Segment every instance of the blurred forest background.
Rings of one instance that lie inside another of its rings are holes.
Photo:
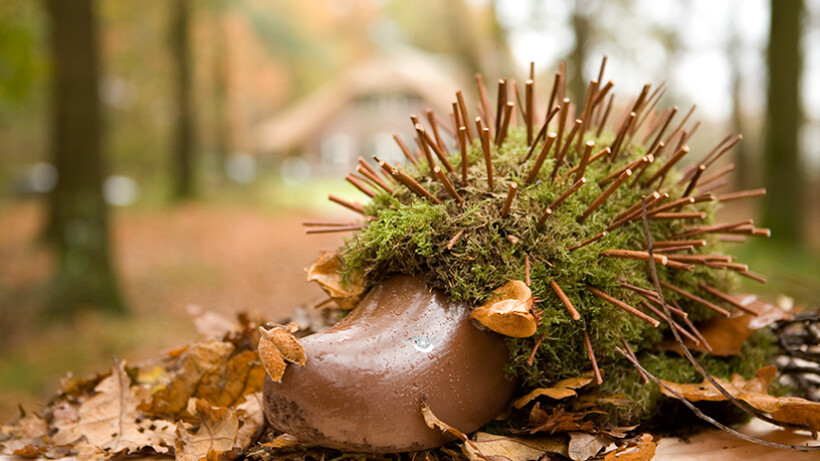
[[[473,75],[480,71],[489,82],[508,75],[524,80],[530,61],[535,62],[537,91],[543,105],[559,61],[565,61],[575,101],[605,55],[622,104],[647,82],[669,86],[663,103],[686,110],[695,103],[702,125],[691,150],[705,153],[730,130],[742,132],[745,140],[731,153],[736,172],[725,190],[767,186],[767,198],[743,201],[743,212],[774,231],[771,239],[738,246],[739,258],[770,278],[768,285],[743,287],[773,299],[783,294],[803,306],[820,304],[820,0],[731,0],[678,2],[670,0],[414,0],[3,0],[0,4],[0,386],[0,421],[14,415],[19,401],[34,409],[67,371],[81,375],[106,368],[112,356],[137,361],[195,338],[188,312],[196,306],[232,316],[241,311],[281,320],[297,306],[308,306],[324,299],[319,290],[305,284],[303,270],[319,253],[342,243],[339,235],[305,236],[300,221],[345,212],[327,204],[327,193],[360,199],[343,178],[359,156],[401,157],[392,133],[411,139],[408,115],[432,108],[445,115],[458,87],[475,100]]]

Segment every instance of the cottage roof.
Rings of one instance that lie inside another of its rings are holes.
[[[428,106],[439,114],[449,113],[450,109],[446,102],[455,99],[455,91],[462,86],[452,63],[443,58],[416,52],[400,52],[371,59],[355,66],[340,74],[310,94],[273,116],[258,123],[253,130],[256,149],[262,152],[284,152],[298,147],[320,131],[322,127],[351,102],[363,96],[378,94],[405,93],[416,95]]]

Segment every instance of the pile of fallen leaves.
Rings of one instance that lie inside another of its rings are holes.
[[[84,379],[65,378],[58,394],[38,413],[23,412],[15,422],[0,426],[0,454],[37,458],[105,459],[128,455],[169,455],[185,461],[248,458],[264,460],[309,459],[422,459],[427,460],[466,459],[470,461],[525,461],[531,459],[550,459],[639,461],[653,459],[658,438],[635,427],[603,428],[593,422],[601,403],[618,404],[598,391],[592,374],[560,381],[548,388],[535,389],[514,401],[505,417],[520,421],[516,427],[505,428],[506,437],[485,432],[467,435],[437,418],[425,404],[419,409],[429,426],[452,434],[458,440],[437,449],[418,453],[382,455],[360,455],[304,445],[288,434],[276,433],[265,426],[261,391],[265,373],[256,351],[264,321],[240,315],[237,323],[212,313],[194,312],[194,321],[203,338],[198,342],[165,353],[157,359],[134,365],[116,361],[108,372]],[[729,383],[719,383],[735,397],[781,421],[820,429],[820,403],[794,397],[772,397],[766,392],[778,372],[774,367],[765,367],[750,381],[735,375]],[[706,381],[700,384],[659,383],[667,395],[691,401],[724,401],[726,397]],[[301,325],[303,333],[324,329],[335,320],[332,310],[296,311],[292,320]]]

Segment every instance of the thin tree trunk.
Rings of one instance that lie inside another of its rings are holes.
[[[46,4],[52,24],[51,44],[53,56],[53,81],[52,158],[59,175],[58,183],[50,197],[50,211],[47,235],[57,250],[57,259],[47,309],[53,315],[68,315],[82,306],[111,311],[124,311],[125,307],[120,296],[109,252],[110,245],[108,211],[101,191],[105,173],[101,143],[101,108],[98,94],[99,80],[99,56],[97,38],[97,27],[93,0],[48,0]]]
[[[173,10],[173,19],[171,23],[171,45],[173,58],[177,71],[175,86],[175,97],[177,104],[177,115],[172,168],[173,176],[173,197],[177,199],[192,198],[196,193],[196,175],[194,153],[194,110],[192,96],[192,61],[190,43],[191,4],[189,0],[175,0],[172,6]]]
[[[771,0],[771,16],[770,39],[768,50],[768,69],[769,75],[766,146],[765,156],[768,196],[764,217],[765,224],[772,229],[772,237],[783,243],[798,244],[802,237],[801,232],[803,225],[803,178],[799,156],[798,132],[801,120],[799,93],[799,79],[802,67],[800,46],[801,22],[803,7],[803,0]]]

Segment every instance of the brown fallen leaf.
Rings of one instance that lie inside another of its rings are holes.
[[[220,314],[209,311],[205,311],[202,307],[194,305],[189,305],[186,309],[188,314],[192,319],[196,330],[199,335],[203,337],[223,337],[228,334],[239,329],[235,322]]]
[[[264,427],[264,418],[262,398],[262,392],[245,395],[245,400],[235,408],[235,413],[239,421],[240,425],[236,438],[235,447],[244,450],[250,447],[257,439],[261,433]]]
[[[259,445],[266,447],[277,449],[297,449],[304,448],[304,446],[296,437],[289,434],[280,434],[274,438],[271,442],[262,443]]]
[[[549,412],[541,407],[540,402],[537,402],[530,411],[528,418],[529,433],[533,434],[541,432],[552,434],[556,433],[577,431],[582,432],[592,432],[595,428],[593,422],[583,420],[588,415],[602,412],[597,410],[569,411],[562,405],[556,405],[551,408],[553,412]]]
[[[595,456],[611,441],[608,437],[601,435],[583,432],[569,432],[569,437],[568,452],[567,456],[574,461],[585,461]]]
[[[566,436],[560,435],[541,437],[507,437],[481,432],[475,434],[473,443],[482,453],[489,458],[500,456],[513,461],[526,461],[540,458],[545,453],[555,453],[568,456]]]
[[[205,401],[201,399],[194,399],[193,404],[195,413],[199,422],[198,427],[192,432],[183,421],[177,422],[176,456],[177,461],[198,461],[204,458],[215,460],[221,455],[233,450],[239,427],[239,422],[234,412],[227,408],[212,407]]]
[[[656,444],[652,435],[645,433],[628,444],[618,448],[606,454],[604,461],[649,461],[653,459],[656,451]]]
[[[38,446],[42,446],[42,437],[48,434],[48,426],[45,420],[38,415],[32,413],[30,414],[23,414],[16,422],[6,425],[0,425],[0,454],[12,455],[21,450],[33,450]]]
[[[213,405],[220,406],[232,406],[245,395],[260,391],[263,383],[264,373],[255,353],[248,351],[237,352],[235,346],[228,342],[212,339],[192,344],[153,384],[154,392],[150,400],[139,408],[146,413],[153,416],[174,419],[181,417],[190,398],[203,398]]]
[[[145,430],[136,421],[142,416],[137,407],[150,396],[148,389],[140,386],[130,386],[130,379],[125,371],[125,362],[112,366],[111,375],[99,383],[95,389],[95,394],[81,403],[75,414],[71,412],[56,413],[53,425],[57,430],[53,437],[54,445],[72,445],[78,450],[85,446],[95,447],[109,454],[132,453],[151,444],[150,434],[145,434]]]
[[[541,396],[545,396],[555,400],[559,400],[577,396],[576,390],[584,387],[595,380],[591,377],[577,377],[564,379],[557,382],[549,388],[537,388],[520,398],[514,401],[513,406],[517,409],[521,409],[533,400]]]
[[[474,309],[470,316],[489,329],[507,336],[516,337],[529,337],[535,333],[538,323],[531,310],[534,300],[530,289],[524,282],[515,280],[507,283],[496,289],[484,304]]]
[[[711,347],[711,355],[721,356],[740,355],[742,346],[745,342],[755,331],[768,326],[780,320],[791,318],[791,315],[776,305],[764,302],[752,297],[743,297],[738,300],[750,310],[755,311],[756,315],[736,310],[731,317],[717,316],[702,324],[698,325],[698,329]],[[679,344],[673,340],[667,340],[659,346],[662,350],[674,351],[682,355]],[[687,339],[683,338],[688,349],[706,352],[708,350],[703,343],[696,344]]]
[[[297,338],[293,334],[295,326],[287,326],[277,325],[267,329],[259,327],[261,334],[258,345],[258,356],[265,370],[272,380],[276,382],[281,382],[286,366],[286,362],[292,363],[298,366],[303,366],[307,359],[304,348]]]
[[[776,420],[781,422],[811,426],[813,431],[820,431],[820,402],[815,402],[797,397],[777,397],[766,394],[767,390],[777,374],[777,369],[773,366],[766,366],[757,371],[755,378],[747,381],[740,375],[733,374],[729,383],[716,379],[718,383],[737,399],[742,400],[758,410],[768,413]],[[662,380],[667,386],[691,402],[704,401],[724,401],[728,399],[706,380],[698,384],[681,384]],[[666,396],[674,397],[674,395],[661,385],[661,390]]]
[[[352,309],[358,302],[364,289],[359,280],[354,281],[349,285],[344,285],[340,274],[341,264],[338,255],[333,251],[327,251],[321,253],[320,257],[307,269],[307,282],[315,281],[342,309]]]

